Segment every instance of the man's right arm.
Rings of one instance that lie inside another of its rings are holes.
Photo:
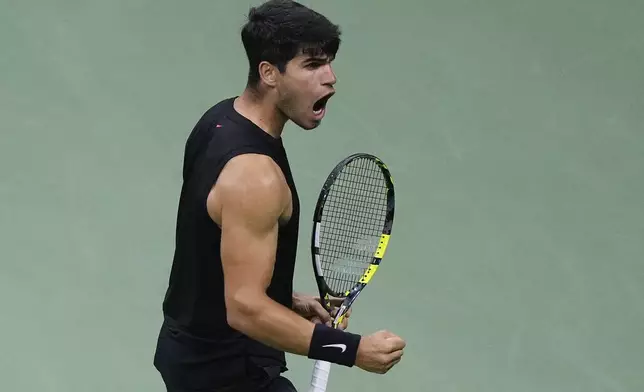
[[[265,294],[271,280],[275,261],[279,218],[289,205],[289,192],[281,172],[269,157],[254,155],[243,155],[231,160],[222,172],[209,202],[217,204],[220,224],[222,228],[221,251],[225,285],[225,300],[229,325],[252,338],[280,350],[307,356],[315,325],[286,307],[274,301]]]

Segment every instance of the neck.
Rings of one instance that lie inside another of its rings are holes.
[[[235,100],[234,107],[237,112],[248,119],[268,134],[275,138],[280,138],[287,119],[270,98],[268,94],[262,94],[250,88],[246,88],[239,97]]]

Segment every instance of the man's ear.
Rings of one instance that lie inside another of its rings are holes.
[[[265,61],[262,61],[259,65],[259,74],[260,78],[267,86],[272,87],[276,86],[278,79],[280,73],[276,66]]]

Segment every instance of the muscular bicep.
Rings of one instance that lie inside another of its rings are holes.
[[[215,193],[219,208],[220,225],[222,230],[221,245],[221,253],[226,299],[242,303],[252,301],[255,296],[264,294],[272,276],[276,251],[279,219],[286,207],[284,194],[285,180],[269,157],[249,155],[238,157],[227,166],[222,173],[215,188]]]
[[[265,290],[272,277],[277,241],[277,222],[268,222],[269,218],[259,214],[245,213],[231,209],[222,210],[222,226],[221,255],[225,281],[226,294],[233,294],[239,290]]]

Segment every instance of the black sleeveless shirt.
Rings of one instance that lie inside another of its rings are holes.
[[[276,259],[273,276],[267,291],[268,296],[279,303],[290,308],[292,304],[293,278],[298,236],[299,212],[299,201],[286,153],[281,138],[272,137],[236,111],[233,106],[234,97],[220,102],[206,112],[193,129],[186,143],[183,167],[183,184],[179,202],[176,229],[175,252],[167,291],[163,304],[165,319],[181,331],[200,341],[200,355],[214,361],[234,362],[234,358],[252,358],[261,364],[285,366],[285,353],[273,349],[249,338],[230,327],[227,323],[220,249],[221,229],[208,215],[206,204],[207,197],[221,170],[228,160],[240,154],[249,153],[264,154],[273,159],[282,170],[293,195],[293,211],[291,219],[279,229]]]

